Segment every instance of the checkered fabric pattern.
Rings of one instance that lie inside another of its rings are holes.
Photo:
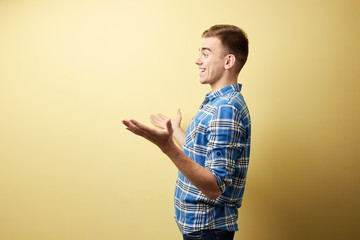
[[[249,112],[246,104],[240,92],[241,88],[241,84],[234,84],[221,89],[215,92],[208,93],[198,112],[189,125],[186,134],[183,150],[190,158],[212,172],[222,192],[221,196],[214,200],[210,200],[179,172],[175,192],[175,210],[176,218],[180,231],[185,234],[206,229],[215,229],[233,231],[238,231],[237,220],[237,210],[241,205],[245,184],[249,161],[251,132],[251,125]]]

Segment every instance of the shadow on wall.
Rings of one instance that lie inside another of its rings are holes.
[[[267,122],[272,128],[265,131],[257,131],[254,137],[252,153],[243,207],[239,210],[239,225],[240,229],[236,239],[244,239],[239,236],[245,234],[253,239],[290,239],[294,240],[311,239],[356,239],[360,237],[357,229],[359,221],[359,215],[355,214],[359,210],[357,206],[359,197],[356,185],[359,179],[356,169],[358,164],[351,148],[342,140],[333,141],[322,134],[322,130],[314,130],[312,135],[304,134],[301,129],[309,129],[309,126],[298,126],[282,123],[281,117],[274,122]],[[339,144],[349,152],[338,151]],[[330,131],[327,126],[323,126],[325,132]],[[333,134],[342,134],[333,130]]]

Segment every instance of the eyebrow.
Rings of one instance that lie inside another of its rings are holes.
[[[199,51],[203,51],[207,50],[211,52],[211,49],[210,48],[202,47],[204,48],[200,48]]]

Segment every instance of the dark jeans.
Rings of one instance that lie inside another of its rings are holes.
[[[199,231],[192,233],[183,235],[183,240],[233,240],[235,232],[222,230],[202,230],[204,231]]]

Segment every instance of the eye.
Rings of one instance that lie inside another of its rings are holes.
[[[203,58],[205,58],[209,57],[210,53],[207,51],[200,51],[199,56]]]

